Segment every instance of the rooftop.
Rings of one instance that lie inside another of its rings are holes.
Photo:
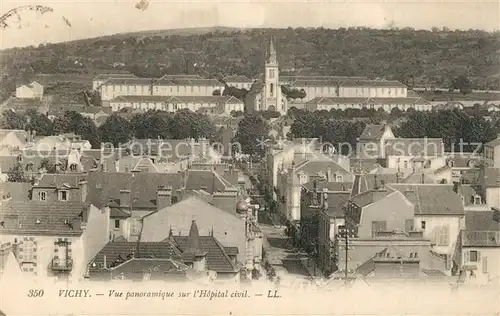
[[[415,215],[464,215],[464,207],[461,198],[453,189],[453,185],[441,184],[389,184],[390,187],[402,193],[411,203],[415,205]]]
[[[86,221],[85,214],[89,207],[88,204],[73,202],[58,202],[36,201],[8,201],[2,203],[2,207],[0,211],[0,234],[23,234],[59,236],[77,236],[82,234],[82,230],[80,224],[84,221]]]

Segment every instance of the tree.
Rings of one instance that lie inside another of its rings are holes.
[[[391,117],[396,118],[398,118],[402,116],[402,111],[397,107],[393,107],[395,108],[392,108],[390,113]]]
[[[107,118],[103,125],[98,128],[98,132],[100,136],[102,142],[112,143],[115,147],[130,140],[132,135],[132,127],[129,121],[116,114],[113,114]]]
[[[241,89],[231,86],[226,86],[224,90],[222,95],[225,96],[232,96],[241,100],[244,101],[249,91],[244,88],[241,88]]]
[[[57,173],[57,170],[55,164],[51,163],[47,158],[43,158],[41,162],[39,167],[39,171],[40,169],[44,169],[47,173],[52,174]]]
[[[221,92],[220,89],[217,89],[213,91],[212,95],[215,96],[221,96]]]
[[[27,180],[24,175],[23,167],[21,163],[17,163],[12,167],[10,168],[7,174],[9,183],[10,182],[27,182]]]
[[[500,131],[498,127],[489,123],[481,116],[476,113],[469,114],[463,111],[456,109],[451,110],[443,110],[427,113],[415,111],[409,115],[407,120],[401,124],[399,128],[395,130],[395,134],[400,137],[415,138],[427,137],[436,138],[443,138],[446,150],[461,150],[458,146],[461,142],[468,143],[486,143],[496,138],[497,132]],[[464,146],[463,151],[470,151],[476,147],[472,144]]]
[[[156,139],[159,137],[163,139],[167,139],[171,137],[172,134],[170,124],[174,124],[172,123],[170,115],[167,113],[162,113],[158,111],[153,111],[151,110],[147,112],[135,115],[130,121],[131,129],[135,137],[141,139]]]
[[[195,113],[191,111],[186,109],[181,110],[177,111],[171,121],[171,128],[172,134],[175,139],[182,139],[191,138],[198,139],[202,138],[213,139],[216,134],[216,130],[215,125],[211,122],[207,116],[199,113]]]
[[[266,149],[265,146],[265,142],[268,136],[269,131],[269,127],[262,117],[262,116],[255,114],[246,114],[243,118],[239,123],[237,132],[234,138],[233,137],[233,142],[238,142],[241,146],[243,153],[259,157],[263,157]]]
[[[35,131],[36,135],[43,136],[49,136],[54,134],[54,125],[52,121],[45,115],[39,113],[33,110],[28,110],[26,114],[27,118],[27,122],[26,129],[31,132]]]
[[[264,118],[268,120],[272,118],[278,118],[282,115],[277,111],[272,111],[268,110],[266,111],[262,111],[261,114],[263,117]]]
[[[66,111],[63,116],[57,117],[54,121],[54,131],[59,134],[64,133],[74,133],[89,141],[93,148],[100,148],[100,141],[98,131],[96,126],[94,122],[89,117],[84,117],[79,113],[75,111]]]
[[[240,111],[234,111],[234,110],[230,112],[230,115],[233,117],[239,117],[244,115],[244,112]]]
[[[6,129],[13,129],[24,130],[27,123],[26,117],[11,110],[6,110],[2,113],[2,117],[0,123],[1,128]]]

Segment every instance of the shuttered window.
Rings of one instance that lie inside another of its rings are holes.
[[[488,269],[487,265],[488,267],[487,259],[488,259],[487,257],[483,257],[482,262],[482,272],[484,273],[488,273]]]
[[[480,260],[480,252],[473,250],[466,252],[466,261],[469,262],[479,262]]]
[[[449,227],[447,226],[442,226],[438,228],[437,228],[435,232],[436,236],[435,237],[436,242],[438,246],[448,246],[449,244]]]

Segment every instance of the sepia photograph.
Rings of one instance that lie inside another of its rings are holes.
[[[77,0],[0,0],[0,316],[192,315],[500,315],[500,2],[496,0],[377,0],[373,1],[301,0]]]

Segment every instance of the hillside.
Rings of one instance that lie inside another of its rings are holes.
[[[0,70],[3,75],[0,96],[3,99],[14,91],[15,83],[31,79],[36,74],[77,74],[89,76],[102,72],[129,71],[140,76],[160,76],[166,73],[196,73],[207,77],[232,74],[241,74],[253,77],[260,73],[264,59],[265,47],[270,36],[275,36],[281,70],[303,74],[381,77],[400,80],[410,85],[448,87],[453,77],[467,76],[475,89],[500,89],[500,60],[498,56],[500,49],[500,34],[474,30],[464,31],[433,30],[429,31],[408,29],[394,30],[379,30],[363,28],[337,29],[259,29],[237,30],[220,28],[207,30],[203,29],[156,31],[122,34],[65,43],[41,45],[37,47],[12,49],[0,52]]]

